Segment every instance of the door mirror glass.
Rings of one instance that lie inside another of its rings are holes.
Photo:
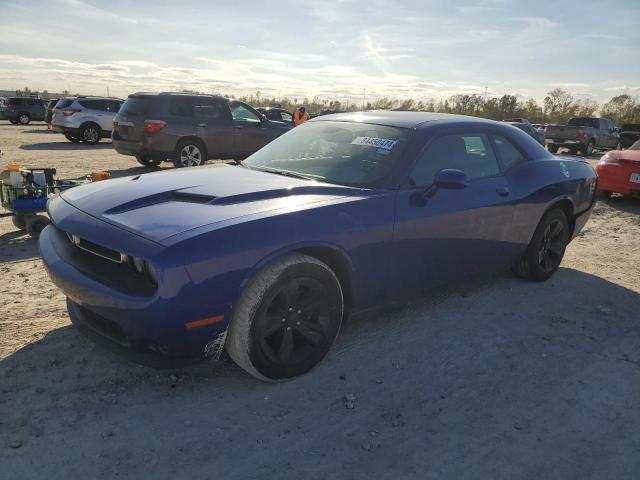
[[[465,172],[457,169],[443,169],[437,173],[434,179],[434,185],[440,188],[447,189],[463,189],[469,186],[470,179]]]

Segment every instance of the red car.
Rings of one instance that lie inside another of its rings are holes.
[[[626,150],[616,150],[605,153],[596,168],[598,176],[598,192],[601,196],[608,197],[615,192],[640,197],[640,139]]]

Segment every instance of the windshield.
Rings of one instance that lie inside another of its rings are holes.
[[[242,164],[249,168],[305,177],[329,183],[363,187],[371,186],[388,174],[400,157],[408,141],[409,131],[392,127],[352,122],[340,122],[325,121],[306,123],[288,132],[246,159]]]

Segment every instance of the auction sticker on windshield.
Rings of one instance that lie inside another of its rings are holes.
[[[350,144],[357,145],[369,146],[387,151],[391,151],[398,142],[397,140],[393,140],[373,137],[357,136]]]

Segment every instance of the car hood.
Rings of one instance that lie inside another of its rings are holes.
[[[327,184],[226,165],[216,165],[159,172],[92,183],[67,190],[60,197],[83,212],[148,239],[159,243],[168,238],[205,225],[222,224],[239,218],[275,210],[293,211],[313,203],[324,202],[356,194],[359,189]]]

